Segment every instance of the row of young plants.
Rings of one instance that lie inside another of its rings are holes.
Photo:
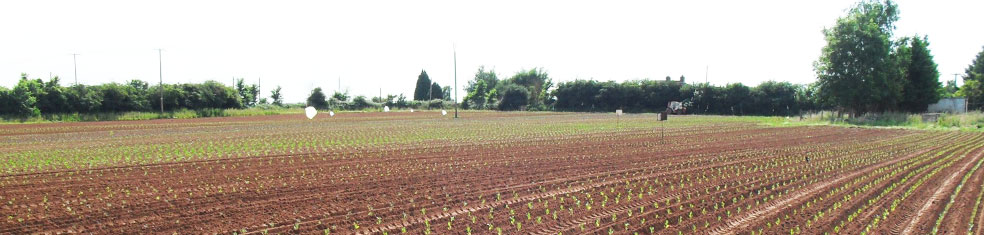
[[[977,224],[977,219],[979,215],[982,199],[984,199],[984,185],[979,185],[978,193],[976,197],[969,217],[969,221],[967,223],[967,234],[974,234],[975,229],[979,229]]]
[[[860,216],[861,211],[879,201],[901,183],[905,183],[910,178],[932,164],[939,164],[942,157],[939,153],[928,158],[908,153],[897,153],[898,156],[908,156],[912,157],[900,162],[874,170],[859,178],[828,193],[826,198],[841,199],[836,201],[829,201],[825,205],[807,213],[814,213],[814,224],[823,225],[814,229],[822,229],[833,234],[849,229],[859,229],[863,222],[854,220]],[[936,137],[928,139],[933,141]],[[907,170],[909,174],[903,175]]]
[[[809,177],[811,180],[805,182],[800,188],[814,185],[819,182],[834,181],[823,176],[833,177],[847,175],[851,172],[862,169],[866,166],[872,165],[889,160],[895,155],[908,149],[912,143],[916,143],[927,136],[912,136],[920,138],[909,138],[895,139],[874,144],[864,143],[858,144],[865,147],[856,148],[854,154],[842,154],[840,158],[830,160],[827,165],[819,166],[806,166],[825,169],[819,176]],[[785,209],[779,210],[776,216],[765,219],[750,227],[756,234],[767,233],[784,233],[789,232],[796,233],[813,225],[815,219],[804,216],[802,212],[832,196],[832,192],[824,196],[808,196],[796,203],[800,206],[786,205]],[[869,176],[862,176],[850,183],[856,183]],[[833,189],[834,192],[844,190],[848,185]]]
[[[692,205],[691,204],[691,206],[692,206]]]
[[[596,222],[598,222],[598,219],[596,219]],[[617,217],[617,215],[614,216]],[[689,205],[692,206],[694,205]],[[624,225],[623,223],[622,225]],[[630,217],[631,217],[631,216],[630,215]],[[679,219],[679,218],[678,217],[678,219]],[[664,220],[664,222],[665,222],[665,221]],[[614,230],[613,229],[613,231],[614,231]]]
[[[258,176],[253,176],[252,178],[248,178],[244,180],[246,184],[249,184],[250,179],[251,180],[255,183],[256,182],[262,182],[262,180],[261,176],[257,175]],[[341,169],[339,170],[351,171],[362,170],[366,170],[363,168],[359,168],[361,169]],[[259,188],[256,190],[261,190],[262,192],[263,184],[264,183],[259,183]],[[259,167],[263,167],[263,161],[260,161],[258,165],[255,166]],[[274,160],[268,160],[266,165],[274,165],[270,163]],[[170,173],[174,173],[174,169],[169,169]],[[224,169],[227,167],[223,164],[222,168]],[[232,188],[233,192],[235,192],[236,188]],[[232,166],[228,168],[235,168],[235,165]],[[98,175],[95,176],[98,177],[102,177],[104,176]],[[284,158],[279,161],[284,162]],[[173,198],[177,198],[177,194],[176,196]],[[157,192],[156,188],[154,191]],[[306,160],[302,160],[300,161],[304,161]],[[146,174],[146,170],[144,173]],[[245,191],[248,191],[248,187],[247,190]],[[341,178],[344,179],[344,177]],[[221,187],[220,190],[221,192]]]
[[[817,157],[818,162],[801,165],[802,170],[824,169],[812,175],[805,175],[801,177],[803,182],[781,192],[780,196],[796,194],[800,191],[809,191],[821,182],[836,181],[834,177],[844,175],[854,170],[860,169],[864,166],[884,161],[896,151],[910,143],[911,139],[906,142],[899,142],[893,141],[875,144],[860,144],[856,146],[846,146],[854,150],[841,152],[833,157]],[[795,197],[781,200],[773,200],[769,208],[777,208],[776,216],[759,220],[756,226],[749,226],[749,229],[757,234],[766,233],[782,233],[789,232],[796,233],[805,229],[802,225],[796,223],[803,223],[799,215],[799,209],[788,204],[795,203]],[[815,203],[806,199],[805,203],[811,205]],[[806,224],[811,224],[808,220]],[[822,165],[813,165],[818,163]]]
[[[568,134],[552,133],[528,123],[529,130],[511,132],[487,139],[453,138],[429,142],[425,145],[385,144],[319,149],[317,145],[286,148],[296,153],[231,157],[114,168],[101,168],[11,176],[0,180],[0,201],[8,202],[0,212],[13,218],[6,221],[13,228],[42,227],[41,220],[69,225],[87,221],[95,225],[82,231],[120,231],[97,221],[176,228],[206,227],[189,220],[189,214],[253,215],[202,232],[275,233],[296,231],[342,233],[469,233],[522,233],[533,232],[554,233],[701,232],[714,231],[712,225],[748,214],[849,168],[885,161],[884,155],[914,148],[912,143],[888,138],[902,131],[861,131],[824,127],[777,129],[757,127],[741,123],[713,123],[709,127],[677,126],[667,135],[675,141],[657,142],[653,129],[603,130],[582,131],[575,121],[565,120],[571,124]],[[288,135],[277,138],[304,143],[308,138]],[[495,128],[495,122],[480,124],[478,128]],[[924,135],[910,135],[900,138],[908,141]],[[31,187],[41,182],[52,185],[46,188]],[[132,222],[120,216],[130,210]],[[247,141],[229,148],[250,147]]]
[[[902,177],[901,173],[917,166],[927,164],[930,160],[939,158],[923,158],[915,156],[893,164],[874,169],[838,187],[831,188],[827,193],[808,197],[805,203],[800,205],[799,210],[787,211],[785,216],[806,217],[806,223],[798,222],[800,227],[812,230],[828,230],[834,233],[840,232],[848,225],[857,225],[854,220],[864,209],[857,206],[869,206],[892,189],[886,189],[881,187],[895,187],[899,183],[889,184],[887,182],[897,182],[896,177]],[[910,155],[905,152],[897,152],[886,156],[888,157]],[[870,196],[876,198],[865,200],[856,200]],[[839,198],[842,200],[832,201],[825,201],[831,198]],[[816,225],[833,226],[831,227],[816,227]],[[881,194],[874,194],[881,188]],[[840,221],[830,221],[838,217]],[[867,204],[858,205],[862,202],[867,202]],[[794,229],[792,233],[799,232]],[[814,210],[813,205],[818,205]],[[906,177],[910,177],[914,174],[910,174]],[[937,137],[930,137],[931,140]]]
[[[733,215],[737,215],[744,211],[751,209],[753,205],[749,204],[742,206],[736,205],[753,198],[758,198],[754,206],[758,206],[763,203],[773,200],[784,193],[778,188],[785,188],[792,185],[794,181],[803,177],[799,176],[789,175],[793,171],[788,171],[789,163],[784,161],[776,166],[778,171],[770,172],[766,172],[767,168],[757,167],[748,167],[764,173],[764,177],[759,178],[757,183],[753,183],[735,188],[735,192],[720,192],[707,200],[718,201],[717,203],[713,203],[713,209],[710,209],[712,204],[702,199],[699,204],[701,208],[701,212],[696,221],[689,223],[689,226],[681,224],[678,226],[671,226],[679,232],[684,232],[688,233],[708,230],[711,224],[720,224],[724,220],[730,219]],[[691,215],[687,213],[687,218],[682,217],[678,217],[677,220],[681,220],[686,219],[690,220]],[[794,154],[788,154],[784,158],[799,158]],[[674,223],[664,223],[664,227],[670,228],[665,225]],[[710,217],[703,221],[698,221],[706,217]],[[708,211],[711,215],[705,216]],[[766,183],[770,181],[779,183]],[[788,188],[784,191],[788,193]]]
[[[881,221],[886,219],[892,212],[892,206],[882,209],[882,213],[878,213],[878,207],[872,207],[875,203],[883,200],[887,203],[887,199],[883,199],[887,194],[891,193],[900,186],[905,185],[911,177],[926,171],[926,169],[933,169],[926,174],[910,188],[915,187],[921,186],[925,179],[932,177],[943,169],[951,166],[965,157],[967,152],[974,149],[968,144],[947,151],[942,158],[925,167],[917,169],[916,173],[906,175],[901,179],[889,185],[884,186],[883,190],[872,198],[868,199],[865,204],[861,205],[852,215],[859,220],[856,228],[860,230],[862,234],[869,234],[875,231]],[[967,142],[979,144],[980,139],[973,139]],[[864,214],[870,214],[870,216],[862,216],[862,211],[867,212]],[[865,226],[864,220],[870,220]],[[906,197],[904,193],[902,197]]]
[[[963,188],[966,183],[977,171],[984,162],[984,158],[980,158],[974,166],[966,173],[964,175],[959,184],[958,184],[950,195],[949,199],[945,205],[942,211],[940,212],[931,232],[932,234],[936,234],[940,233],[941,226],[949,211],[952,207],[963,189]],[[979,143],[977,148],[981,148],[984,144]],[[973,215],[971,218],[973,219]]]
[[[45,131],[8,138],[10,144],[0,156],[0,168],[3,174],[16,174],[125,165],[156,164],[174,162],[312,152],[339,151],[384,145],[422,144],[435,141],[468,143],[475,142],[488,142],[529,138],[545,138],[611,131],[615,129],[613,117],[586,120],[572,119],[573,115],[548,115],[547,117],[571,120],[558,122],[540,117],[528,117],[521,115],[479,122],[459,123],[441,119],[427,119],[416,122],[397,119],[373,119],[363,120],[355,117],[333,120],[277,122],[277,125],[255,125],[248,122],[191,123],[183,125],[133,124],[96,127],[60,127],[51,135]],[[650,129],[657,126],[648,116],[623,119],[619,128],[623,130]],[[476,113],[477,117],[496,114]]]
[[[699,215],[695,215],[696,210],[690,211],[685,211],[686,218],[682,215],[676,217],[676,221],[665,219],[663,221],[662,227],[656,226],[649,226],[649,232],[661,231],[667,228],[683,227],[678,225],[685,220],[689,220],[696,216],[703,215],[710,211],[711,205],[706,199],[703,199],[698,203],[695,198],[691,200],[688,196],[688,202],[677,205],[681,211],[684,209],[684,204],[691,208],[700,208],[701,213]],[[741,169],[752,169],[764,171],[767,168],[775,167],[781,170],[789,162],[781,160],[779,161],[774,161],[770,164],[763,164],[767,167],[755,166],[756,167],[748,166],[737,167],[738,172],[734,175],[727,178],[737,177],[742,175]],[[685,231],[688,232],[693,232],[699,228],[695,223],[690,226],[685,226],[689,228],[680,228],[679,232]],[[735,203],[738,200],[744,200],[745,196],[740,193],[737,194],[741,196],[730,197],[725,197],[725,199],[730,198],[731,203]],[[719,208],[726,208],[728,202],[723,201],[713,205],[715,212]],[[732,211],[726,211],[722,210],[718,216],[718,220],[726,216],[730,217]],[[627,221],[625,222],[615,222],[614,225],[621,225],[621,227],[630,227],[625,224],[633,224],[633,222]],[[710,223],[705,220],[701,227],[706,228]],[[646,226],[641,226],[640,232],[645,232]],[[751,183],[752,186],[755,186],[755,182],[748,181],[744,183]],[[774,184],[770,187],[776,187],[781,186],[778,184]],[[750,188],[748,185],[744,185],[746,191]],[[749,196],[751,196],[754,190],[749,190]],[[771,179],[774,178],[774,175],[766,177]],[[722,191],[718,192],[718,194],[725,193]],[[724,197],[720,195],[715,195],[718,197]],[[762,193],[761,189],[757,192]],[[746,175],[750,172],[744,172]],[[775,153],[773,150],[769,152]],[[761,185],[761,181],[757,182]],[[738,209],[735,211],[739,211],[742,209]],[[624,228],[621,230],[629,230]],[[784,182],[783,185],[789,182]],[[695,207],[695,202],[698,205]],[[671,213],[665,213],[668,215]]]
[[[507,216],[502,215],[498,216],[493,215],[494,218],[499,218],[503,220],[497,223],[491,223],[496,224],[509,223],[509,226],[494,226],[494,228],[505,229],[506,231],[510,231],[510,229],[518,229],[521,227],[526,228],[530,227],[531,223],[524,223],[521,221],[506,220]],[[443,221],[423,220],[421,221],[414,222],[414,224],[434,224],[438,222],[442,224],[452,221]],[[517,205],[509,204],[504,205],[499,205],[504,207],[492,209],[499,211],[509,211],[503,208],[506,206],[513,208],[522,207]],[[413,229],[423,229],[428,226],[424,226],[424,228],[420,228],[412,227],[408,229],[411,231],[416,231]],[[398,227],[403,227],[402,225],[400,226],[382,226],[385,227],[390,227],[394,229],[394,231]],[[598,207],[599,202],[594,202],[592,207]],[[532,213],[528,219],[535,220],[535,218]],[[604,203],[604,199],[598,199],[603,201],[601,203],[606,205],[611,202],[605,202]],[[447,220],[451,220],[448,216],[443,218]],[[545,221],[541,215],[541,223]],[[302,228],[305,225],[310,225],[309,224],[301,224]],[[452,207],[449,211],[455,211]],[[519,215],[524,214],[520,210]],[[422,232],[427,230],[421,230],[417,232]],[[558,211],[557,209],[553,209],[554,212]],[[603,197],[597,196],[595,198],[601,198]],[[443,211],[443,209],[437,211],[439,212]],[[365,223],[358,223],[363,224],[363,228]],[[537,226],[537,223],[532,224]],[[426,210],[429,211],[435,211],[433,210]],[[477,205],[476,203],[471,205]],[[410,214],[409,212],[404,214]],[[558,215],[559,218],[562,215]],[[522,225],[516,225],[518,224],[524,224]]]

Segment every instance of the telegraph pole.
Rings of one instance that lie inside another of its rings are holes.
[[[163,117],[164,113],[163,95],[162,70],[162,49],[157,49],[159,53],[159,90],[160,100],[161,114]]]
[[[456,62],[456,47],[453,43],[453,47],[454,67],[454,80],[455,78],[454,86],[455,98],[454,100],[455,114],[454,118],[458,118],[458,112],[457,93],[457,89],[458,89],[457,85],[457,81]]]
[[[76,56],[80,54],[74,54],[73,52],[73,63],[75,78],[75,84],[78,85],[77,74],[77,63]]]

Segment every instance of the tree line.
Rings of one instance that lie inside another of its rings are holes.
[[[804,85],[770,81],[751,88],[740,83],[717,86],[706,84],[686,84],[682,75],[680,81],[636,80],[623,82],[584,80],[562,82],[552,91],[550,79],[542,69],[524,70],[501,82],[494,72],[480,68],[466,88],[467,94],[462,104],[465,108],[511,110],[519,109],[573,111],[610,111],[616,109],[641,112],[663,111],[669,101],[681,101],[693,113],[740,115],[792,115],[805,110],[835,110],[857,115],[872,112],[922,112],[941,98],[967,97],[971,109],[984,109],[984,50],[979,54],[965,71],[963,87],[957,87],[954,80],[943,85],[939,80],[939,72],[929,47],[929,37],[916,35],[893,38],[894,24],[898,19],[898,6],[891,0],[884,1],[864,0],[851,7],[845,16],[838,18],[834,26],[823,30],[826,43],[819,58],[813,63],[818,82]],[[526,81],[537,81],[534,85]]]
[[[412,100],[401,94],[397,95],[391,94],[387,94],[383,97],[369,97],[361,95],[357,96],[352,96],[346,91],[335,91],[330,97],[326,95],[322,88],[318,87],[312,90],[304,104],[318,109],[327,110],[353,110],[376,109],[381,109],[385,107],[400,109],[408,109],[412,108],[421,109],[436,109],[449,108],[453,107],[453,102],[447,92],[451,88],[442,89],[442,98],[437,98],[430,100],[425,99],[419,100]]]
[[[665,80],[647,80],[624,81],[620,83],[612,81],[601,82],[592,80],[579,80],[561,83],[553,92],[556,97],[555,109],[567,111],[607,111],[622,109],[627,112],[663,112],[670,101],[678,101],[683,103],[688,113],[703,114],[742,115],[795,115],[804,110],[817,110],[823,108],[812,97],[813,87],[782,82],[768,81],[752,87],[737,83],[720,86],[711,85],[706,83],[688,84],[679,81]]]
[[[126,83],[110,83],[98,85],[85,85],[77,84],[66,87],[61,85],[59,77],[54,77],[46,82],[39,78],[29,79],[27,74],[22,74],[17,84],[10,89],[0,86],[0,114],[19,116],[37,116],[43,114],[86,113],[142,111],[151,112],[160,111],[163,97],[163,110],[168,111],[183,109],[191,110],[245,108],[267,103],[268,99],[260,97],[258,85],[246,85],[242,79],[238,79],[234,88],[212,80],[201,83],[150,85],[142,80],[132,80]],[[271,91],[270,99],[274,105],[283,105],[279,87]]]
[[[663,80],[632,80],[623,82],[587,80],[580,79],[573,81],[561,82],[554,87],[552,80],[542,68],[523,70],[508,78],[500,80],[498,74],[481,66],[465,87],[466,94],[461,104],[462,108],[471,109],[585,111],[592,112],[610,112],[616,109],[622,109],[628,112],[660,112],[665,110],[669,101],[679,101],[684,103],[691,113],[737,115],[792,115],[804,110],[817,110],[825,107],[814,98],[816,87],[771,81],[752,87],[737,83],[721,86],[716,86],[705,83],[687,84],[683,76],[678,80],[673,80],[668,76]]]
[[[686,84],[683,75],[679,81],[662,80],[633,80],[619,83],[612,81],[578,80],[559,83],[555,89],[548,75],[541,69],[523,70],[508,78],[500,81],[496,72],[480,67],[466,87],[467,94],[461,104],[464,108],[510,110],[609,111],[616,109],[639,112],[656,112],[664,110],[669,101],[682,101],[690,113],[738,115],[792,115],[809,110],[835,110],[857,115],[872,112],[922,112],[941,98],[967,97],[971,109],[984,109],[984,51],[980,52],[965,72],[963,86],[958,88],[953,80],[944,84],[939,81],[939,72],[929,47],[929,38],[925,35],[916,35],[893,38],[894,24],[899,18],[897,5],[891,0],[882,1],[864,0],[849,9],[846,16],[838,18],[834,26],[823,30],[826,45],[822,48],[821,56],[813,63],[818,82],[803,85],[771,81],[752,87],[739,83],[717,86],[704,83]]]

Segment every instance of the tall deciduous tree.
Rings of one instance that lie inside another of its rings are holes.
[[[484,80],[477,80],[477,82],[470,87],[472,89],[466,95],[462,104],[464,108],[479,109],[484,109],[487,97],[487,91],[488,89]]]
[[[940,98],[951,98],[958,97],[956,93],[958,92],[959,88],[956,84],[956,80],[947,80],[945,83],[937,92],[938,93]]]
[[[892,50],[891,36],[898,18],[897,5],[891,1],[879,2],[867,0],[859,3],[847,12],[847,16],[839,18],[834,26],[823,30],[827,44],[823,47],[821,56],[814,64],[820,90],[840,107],[845,108],[853,114],[857,114],[869,111],[881,111],[895,107],[901,97],[902,84],[890,57]]]
[[[965,71],[963,78],[964,84],[958,92],[958,96],[963,96],[968,98],[969,109],[981,109],[984,105],[984,50],[981,50]]]
[[[733,115],[744,115],[746,109],[752,109],[752,92],[751,88],[740,83],[733,84],[728,84],[724,89],[723,100],[724,100],[723,104],[727,113]]]
[[[310,95],[307,100],[307,104],[314,107],[318,109],[328,109],[328,102],[325,95],[320,87],[318,87],[314,89]]]
[[[17,115],[22,116],[35,116],[40,114],[40,110],[36,108],[36,99],[32,93],[29,85],[30,81],[26,74],[22,74],[20,82],[10,90],[0,89],[0,113]]]
[[[919,38],[918,36],[907,40],[902,40],[903,44],[909,44],[906,46],[900,46],[897,50],[897,57],[904,58],[898,66],[903,70],[902,74],[904,79],[903,94],[900,104],[900,109],[911,112],[921,112],[926,111],[928,105],[936,102],[940,99],[938,91],[941,87],[937,65],[934,61],[928,46],[928,37]]]
[[[515,84],[507,83],[502,86],[502,97],[498,105],[498,110],[517,110],[528,104],[530,94],[529,90],[525,87]]]
[[[104,112],[123,112],[127,111],[140,110],[146,107],[141,106],[140,99],[136,98],[138,93],[134,87],[116,83],[110,83],[101,85],[102,99],[102,106],[100,110]]]
[[[236,82],[235,88],[239,94],[240,99],[243,106],[248,107],[252,107],[257,103],[259,95],[259,89],[258,85],[254,84],[248,85],[245,84],[244,79],[240,78]]]
[[[799,110],[796,100],[797,86],[787,82],[765,81],[753,89],[755,93],[759,93],[757,98],[758,108],[758,113],[762,113],[770,115],[793,115],[795,110]]]
[[[37,108],[43,113],[68,113],[69,111],[66,97],[64,93],[64,88],[59,85],[59,79],[56,75],[46,83],[44,83],[43,90],[41,93],[34,95],[38,95],[37,100]]]
[[[431,81],[429,77],[426,72],[427,71],[422,70],[417,80],[413,99],[418,101],[423,100],[428,100],[431,94]]]
[[[87,113],[96,112],[102,105],[102,94],[97,90],[84,85],[76,84],[66,90],[66,96],[69,112],[82,113]]]
[[[553,100],[548,91],[553,85],[552,80],[546,72],[541,67],[528,70],[523,70],[506,80],[506,83],[511,84],[515,84],[524,87],[528,90],[528,99],[527,104],[539,108]],[[500,92],[505,96],[505,89],[499,88]],[[504,83],[498,84],[505,85]]]
[[[340,102],[346,102],[351,98],[348,92],[349,91],[341,92],[337,91],[333,93],[332,98],[334,100],[336,100]]]
[[[486,71],[484,66],[480,66],[474,76],[473,80],[469,81],[464,90],[468,93],[472,93],[477,87],[479,82],[482,82],[486,88],[494,88],[499,81],[498,75],[496,74],[494,70],[490,70]],[[487,92],[486,90],[482,92]]]
[[[452,100],[451,87],[449,86],[445,86],[441,88],[442,92],[442,99],[448,101],[454,101]]]
[[[273,105],[282,106],[283,104],[283,98],[281,92],[281,86],[277,86],[275,89],[271,90],[271,94],[270,98],[272,99],[272,103]]]
[[[462,106],[466,108],[477,109],[491,108],[487,105],[489,100],[493,100],[498,97],[490,97],[491,92],[499,82],[498,76],[494,70],[485,70],[484,66],[480,66],[475,74],[473,80],[469,81],[465,88],[466,94]]]

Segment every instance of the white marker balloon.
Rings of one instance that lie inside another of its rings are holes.
[[[309,106],[305,108],[305,112],[306,116],[308,119],[312,119],[316,116],[317,112],[317,110],[313,107]]]
[[[441,110],[442,116],[446,116],[447,115],[447,111],[446,110],[442,110],[442,112]]]
[[[329,111],[330,118],[331,117],[332,117],[336,114],[332,111]]]
[[[382,111],[386,112],[389,112],[390,110],[390,108],[388,106],[384,106],[384,110]]]

